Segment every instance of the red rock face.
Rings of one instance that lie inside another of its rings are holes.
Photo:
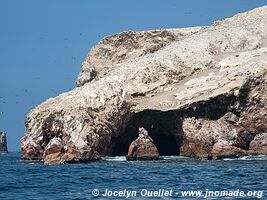
[[[232,121],[236,121],[236,116],[231,113],[227,113],[221,118],[217,120],[211,120],[200,118],[199,119],[195,118],[186,118],[183,124],[184,136],[184,140],[180,150],[182,156],[187,156],[194,157],[204,159],[212,159],[214,155],[219,155],[221,152],[224,153],[223,149],[226,149],[231,146],[234,146],[237,137],[237,133],[234,125],[228,122],[229,119],[232,119]]]
[[[250,144],[250,149],[256,153],[259,154],[263,154],[267,155],[267,134],[266,132],[261,134],[255,136],[255,137]]]
[[[148,133],[144,128],[140,128],[139,130],[139,134],[138,138],[131,143],[129,147],[128,153],[127,157],[126,155],[127,160],[155,160],[159,158],[159,154],[157,149],[153,142],[152,138],[148,135]]]
[[[232,158],[236,158],[243,155],[247,155],[247,153],[243,150],[239,148],[234,146],[221,143],[216,143],[213,147],[212,151],[210,153],[212,157],[212,159]]]
[[[239,99],[239,98],[227,106],[229,110],[234,107],[234,112],[228,112],[218,119],[210,120],[207,115],[207,118],[185,118],[183,124],[184,136],[184,140],[180,150],[182,155],[205,159],[217,159],[233,157],[238,157],[244,155],[250,155],[267,154],[267,107],[265,106],[267,102],[266,92],[262,84],[254,84],[258,82],[262,83],[260,78],[257,80],[251,80],[247,89],[246,94],[243,98]],[[257,97],[255,100],[255,94],[257,90]],[[238,104],[238,108],[233,106]],[[238,116],[232,113],[238,113]]]

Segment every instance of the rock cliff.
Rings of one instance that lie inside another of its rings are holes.
[[[0,131],[0,153],[7,153],[8,151],[7,147],[7,143],[6,134]]]
[[[47,163],[62,163],[85,162],[97,159],[107,155],[126,155],[130,144],[138,138],[139,127],[143,127],[147,130],[155,145],[160,155],[182,155],[204,159],[218,159],[226,157],[235,157],[243,155],[267,154],[267,107],[267,5],[244,13],[240,13],[230,18],[214,22],[211,26],[179,29],[172,29],[137,32],[129,31],[106,37],[93,47],[83,63],[82,68],[77,80],[77,87],[71,91],[50,99],[33,109],[28,115],[26,121],[26,132],[21,141],[21,151],[23,159],[38,160],[43,160]]]

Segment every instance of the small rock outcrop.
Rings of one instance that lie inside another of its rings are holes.
[[[230,18],[216,22],[210,26],[180,29],[168,29],[137,32],[131,31],[121,33],[106,37],[93,47],[85,59],[76,82],[78,87],[54,98],[49,99],[35,108],[26,117],[26,132],[21,141],[21,151],[23,159],[36,160],[42,160],[47,164],[81,162],[86,162],[110,155],[127,155],[127,151],[132,141],[138,137],[138,128],[143,127],[148,131],[160,155],[181,155],[204,159],[216,159],[246,155],[266,154],[267,108],[267,5],[244,13],[240,13]],[[130,149],[130,155],[137,152]]]
[[[0,153],[7,153],[8,151],[7,147],[7,143],[6,134],[5,133],[0,131]]]
[[[131,143],[129,147],[128,153],[126,157],[126,159],[130,161],[135,160],[155,160],[159,159],[159,153],[156,147],[153,143],[153,139],[149,136],[147,131],[143,128],[140,128],[139,130],[139,134],[138,138]]]

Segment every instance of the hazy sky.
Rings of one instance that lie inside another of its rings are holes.
[[[20,139],[24,134],[24,122],[26,114],[33,108],[45,100],[75,87],[75,82],[82,62],[91,47],[104,36],[127,30],[141,30],[209,25],[215,20],[229,17],[238,12],[244,11],[267,4],[267,0],[161,0],[81,0],[0,0],[0,124],[0,130],[7,132],[9,151],[16,151],[20,149]]]

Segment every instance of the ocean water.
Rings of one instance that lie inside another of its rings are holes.
[[[133,196],[128,199],[267,199],[267,156],[249,157],[244,157],[240,159],[215,161],[202,161],[190,159],[182,157],[162,157],[159,161],[137,162],[127,162],[124,157],[106,157],[103,161],[84,164],[62,165],[47,166],[39,162],[30,162],[20,161],[20,153],[11,153],[7,154],[0,154],[0,199],[5,200],[28,199],[36,200],[43,199],[55,200],[102,199],[126,199],[124,190],[132,191]],[[189,197],[182,196],[182,191],[192,191],[198,191],[233,191],[238,192],[243,191],[251,196],[242,197],[223,197],[213,196]],[[155,193],[149,197],[149,191],[157,191],[162,192],[163,190],[170,194],[172,189],[172,196],[160,196]],[[112,194],[108,197],[104,197],[106,189]],[[116,196],[116,191],[122,191],[120,197]],[[252,196],[250,195],[256,191],[257,195]],[[134,196],[134,191],[137,191],[136,196]],[[93,194],[99,196],[94,198]]]

